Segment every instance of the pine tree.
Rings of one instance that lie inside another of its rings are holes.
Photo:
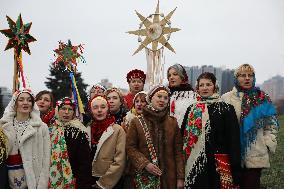
[[[54,96],[55,100],[56,101],[61,99],[62,98],[67,96],[70,97],[72,96],[71,83],[70,76],[69,78],[69,73],[66,69],[65,71],[65,67],[63,64],[59,64],[59,66],[55,68],[51,65],[49,69],[50,71],[50,77],[46,77],[48,81],[45,82],[46,87],[51,90]],[[77,73],[74,73],[76,81],[76,84],[79,91],[80,96],[84,105],[87,101],[87,96],[86,89],[88,85],[84,83],[80,72],[75,72]]]

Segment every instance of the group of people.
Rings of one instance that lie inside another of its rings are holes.
[[[0,189],[48,189],[109,189],[130,188],[145,189],[179,189],[183,188],[196,189],[260,189],[260,182],[261,170],[269,167],[269,152],[275,152],[277,143],[276,136],[279,127],[277,119],[276,111],[268,95],[255,86],[255,72],[252,66],[248,64],[244,64],[237,68],[234,73],[235,87],[229,92],[222,96],[218,95],[218,83],[214,74],[206,72],[201,74],[197,79],[195,89],[190,84],[184,67],[178,63],[169,67],[167,71],[168,85],[158,85],[153,87],[147,92],[143,91],[146,77],[143,71],[135,69],[126,74],[129,85],[129,93],[125,96],[115,87],[107,89],[98,84],[93,86],[89,93],[89,100],[85,107],[85,114],[79,119],[76,115],[76,104],[70,96],[55,102],[52,93],[48,91],[41,91],[35,97],[29,89],[20,90],[15,92],[0,121]]]

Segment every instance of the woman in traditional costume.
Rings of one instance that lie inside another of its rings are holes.
[[[84,125],[87,125],[92,119],[92,114],[90,109],[89,108],[90,106],[89,105],[90,101],[94,98],[92,97],[99,95],[104,96],[105,90],[106,92],[106,88],[103,86],[99,84],[97,84],[92,86],[89,92],[89,98],[84,110],[86,112],[83,115],[83,121]]]
[[[261,169],[270,167],[269,156],[269,152],[275,152],[277,144],[276,136],[279,126],[276,114],[276,110],[271,101],[268,95],[255,86],[256,79],[254,70],[252,66],[248,64],[244,64],[235,70],[234,76],[235,78],[235,87],[229,92],[222,96],[223,100],[228,103],[233,105],[237,114],[238,120],[240,125],[241,151],[242,162],[241,163],[242,167],[241,189],[247,189],[252,188],[256,189],[260,188]]]
[[[46,124],[42,122],[38,108],[35,102],[35,98],[29,89],[23,89],[14,93],[10,102],[6,108],[3,116],[0,120],[0,126],[3,130],[4,133],[7,138],[8,152],[8,158],[6,162],[8,171],[9,188],[15,189],[38,188],[46,189],[48,186],[49,171],[50,163],[50,138],[48,132],[48,128]]]
[[[121,126],[115,123],[115,118],[109,114],[109,105],[105,97],[101,96],[96,96],[91,100],[90,107],[92,114],[92,119],[91,124],[87,127],[91,141],[91,156],[93,161],[92,164],[92,188],[100,188],[107,189],[118,188],[122,186],[118,183],[123,173],[125,165],[126,157],[125,147],[126,137],[125,132]]]
[[[175,118],[168,115],[169,89],[162,85],[154,86],[148,93],[147,100],[149,104],[144,108],[141,116],[133,118],[127,131],[127,141],[126,146],[127,154],[132,166],[132,172],[135,172],[133,183],[135,187],[140,189],[145,188],[181,189],[184,185],[184,163],[182,153],[182,138]]]
[[[123,121],[122,125],[126,132],[129,126],[132,119],[137,116],[141,115],[143,111],[143,109],[147,104],[146,97],[147,93],[144,91],[140,91],[134,96],[133,100],[133,104],[130,110],[130,112],[129,110],[124,118],[124,123]]]
[[[90,150],[87,132],[86,128],[79,120],[75,118],[75,104],[70,98],[66,97],[61,100],[57,101],[56,106],[56,119],[54,123],[50,125],[49,130],[51,142],[51,164],[49,178],[49,188],[52,189],[57,188],[80,189],[91,189],[91,161]]]
[[[233,106],[221,101],[216,83],[216,78],[213,73],[204,72],[198,77],[196,89],[198,94],[196,96],[195,103],[189,106],[186,112],[182,126],[183,140],[183,148],[186,162],[185,169],[185,188],[194,189],[210,189],[233,188],[239,183],[240,167],[240,156],[239,133],[237,118]],[[228,183],[224,182],[227,178]],[[218,162],[223,164],[219,166]]]
[[[168,85],[171,92],[170,99],[170,115],[175,117],[177,120],[179,128],[180,128],[184,117],[184,115],[188,106],[193,103],[194,99],[194,93],[193,89],[189,83],[188,77],[186,72],[183,66],[179,64],[175,64],[171,66],[170,66],[167,71],[167,78],[169,83]]]
[[[115,123],[119,125],[123,122],[123,119],[126,115],[128,111],[128,110],[125,106],[125,104],[123,96],[121,92],[118,88],[112,87],[114,88],[107,89],[107,90],[105,95],[109,105],[109,110],[111,115],[115,117]]]
[[[53,95],[50,91],[44,90],[42,91],[41,91],[36,95],[35,100],[39,109],[41,118],[43,122],[47,124],[47,125],[51,125],[54,121],[55,120],[54,99]]]

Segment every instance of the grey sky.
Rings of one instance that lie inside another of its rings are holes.
[[[132,54],[138,46],[137,37],[125,33],[126,31],[138,29],[139,20],[134,11],[135,10],[146,16],[154,12],[157,1],[151,0],[79,0],[50,0],[46,1],[34,0],[0,0],[0,29],[6,29],[8,26],[5,15],[9,15],[14,21],[21,12],[24,23],[33,22],[30,32],[38,41],[30,44],[31,56],[24,53],[23,58],[24,70],[32,89],[36,92],[46,88],[44,82],[49,74],[48,68],[54,58],[53,49],[57,48],[59,40],[66,41],[71,38],[73,44],[83,43],[85,48],[84,55],[88,64],[79,64],[78,69],[82,74],[86,83],[91,84],[97,83],[103,78],[109,78],[114,85],[120,87],[128,87],[125,77],[128,71],[134,68],[146,70],[146,59],[144,50],[132,57]],[[278,0],[166,0],[160,0],[160,12],[167,14],[177,6],[177,10],[172,17],[172,27],[178,27],[182,30],[172,34],[170,42],[177,52],[176,55],[165,49],[166,64],[165,68],[176,62],[187,66],[202,65],[226,66],[226,68],[234,68],[243,63],[250,63],[255,67],[257,76],[257,83],[261,83],[265,80],[277,74],[284,75],[284,0]],[[0,35],[0,86],[7,86],[12,89],[13,59],[13,49],[3,52],[8,40],[4,35]]]

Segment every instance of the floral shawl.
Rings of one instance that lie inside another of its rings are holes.
[[[256,139],[258,129],[273,125],[276,127],[280,127],[276,115],[276,110],[271,101],[268,95],[256,87],[251,88],[253,89],[246,90],[242,90],[238,89],[239,92],[244,92],[244,95],[242,99],[241,109],[240,126],[241,153],[242,159],[243,159],[247,151],[250,146]]]
[[[51,162],[50,171],[49,188],[51,189],[55,188],[70,189],[74,189],[76,188],[75,184],[75,180],[74,176],[73,176],[68,154],[67,147],[64,135],[64,131],[65,125],[60,122],[57,119],[49,128],[50,135],[51,141]]]
[[[210,97],[201,97],[200,95],[196,95],[196,101],[191,107],[190,105],[190,109],[187,119],[186,117],[186,122],[183,135],[183,151],[185,155],[186,166],[185,169],[185,185],[191,185],[195,183],[196,176],[202,172],[205,165],[207,161],[205,151],[205,142],[209,139],[207,137],[211,130],[209,116],[207,106],[215,102],[220,101],[220,97],[218,94],[214,94]]]

